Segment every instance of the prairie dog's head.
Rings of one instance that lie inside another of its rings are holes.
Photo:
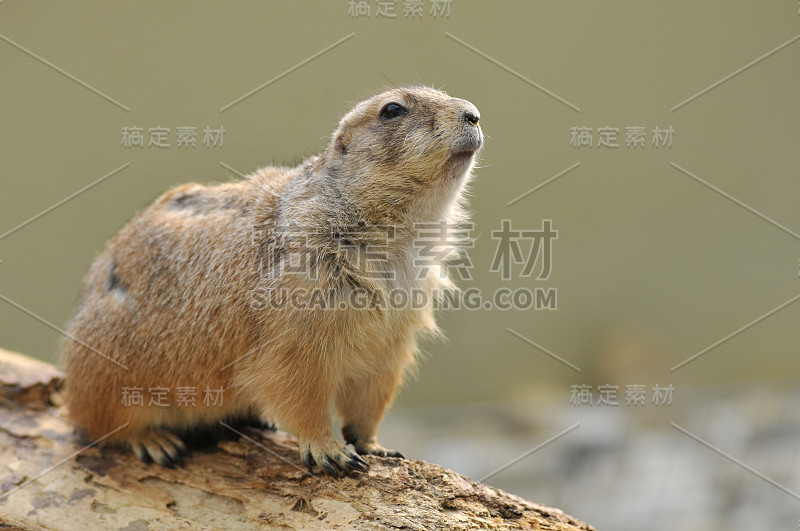
[[[374,213],[390,218],[417,218],[408,221],[428,221],[442,219],[456,202],[474,164],[475,155],[483,144],[483,135],[479,124],[480,114],[473,104],[465,100],[451,97],[440,91],[425,87],[403,87],[386,91],[360,103],[342,119],[324,156],[327,171],[337,182],[341,194],[368,214]]]

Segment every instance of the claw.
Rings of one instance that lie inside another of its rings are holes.
[[[362,455],[373,455],[381,457],[398,458],[405,458],[404,454],[396,450],[386,449],[378,445],[368,445],[364,446],[360,445],[356,445],[355,448],[358,453]]]
[[[170,456],[173,462],[179,467],[183,468],[185,467],[185,463],[180,453],[174,453],[176,454]]]
[[[277,425],[271,421],[260,419],[258,419],[256,425],[257,428],[266,430],[271,431],[277,431]]]
[[[181,467],[185,466],[183,455],[190,455],[181,439],[176,435],[164,429],[154,429],[129,442],[130,446],[136,456],[144,463],[154,462],[159,464],[168,468],[174,468],[176,465]]]
[[[310,449],[308,449],[302,457],[302,462],[307,468],[310,474],[313,475],[313,466],[315,461]]]
[[[137,441],[133,441],[131,445],[133,450],[135,454],[140,460],[142,462],[146,464],[152,463],[152,459],[150,455],[146,450],[141,443]]]
[[[163,451],[164,456],[172,465],[176,465],[180,467],[184,467],[184,462],[181,455],[180,451],[173,445],[171,441],[162,439],[162,440],[157,441]],[[164,466],[170,466],[169,464]]]
[[[348,469],[353,470],[358,470],[364,472],[368,471],[370,466],[363,458],[356,453],[345,447],[345,452],[349,459],[347,463]]]
[[[367,472],[369,469],[369,465],[364,461],[360,459],[355,459],[353,458],[347,462],[347,466],[349,470],[364,472]]]
[[[339,474],[337,469],[331,461],[330,456],[325,456],[320,464],[320,466],[323,470],[329,474],[335,478],[333,479],[339,479]]]
[[[350,472],[366,472],[369,468],[369,464],[357,454],[347,446],[342,446],[334,441],[330,441],[322,444],[315,444],[313,443],[302,446],[301,455],[301,460],[312,473],[315,464],[319,467],[320,471],[337,479]]]
[[[163,453],[158,457],[158,462],[163,466],[172,469],[175,467],[174,463],[170,457]]]
[[[170,432],[165,432],[165,437],[171,442],[173,447],[177,450],[178,454],[183,456],[192,457],[188,449],[184,443],[179,437],[174,434]]]
[[[389,450],[382,447],[376,443],[373,437],[366,442],[360,438],[358,432],[353,426],[348,424],[342,428],[342,434],[347,444],[352,444],[358,454],[365,455],[375,455],[381,457],[387,457],[406,458],[401,452],[394,450]],[[369,466],[365,461],[361,460],[364,465]]]

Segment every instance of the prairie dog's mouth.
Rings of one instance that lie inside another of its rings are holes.
[[[451,155],[450,160],[454,162],[471,158],[477,151],[474,149],[468,149],[466,150],[462,150],[455,152]]]
[[[458,178],[466,173],[472,162],[477,149],[468,149],[466,150],[461,150],[453,153],[448,160],[447,166],[449,175],[453,178]]]
[[[461,132],[455,136],[453,143],[451,147],[451,152],[453,157],[465,154],[472,155],[483,145],[483,137],[482,133],[478,127],[471,127],[469,130]]]
[[[472,127],[466,134],[462,133],[457,137],[451,148],[451,153],[448,161],[448,165],[453,175],[460,175],[468,169],[473,160],[474,155],[481,147],[483,143],[483,135],[478,127]]]

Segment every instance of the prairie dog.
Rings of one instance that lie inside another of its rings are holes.
[[[97,257],[86,276],[83,293],[63,349],[70,417],[92,441],[115,432],[103,442],[127,445],[142,459],[168,465],[182,462],[182,432],[244,415],[277,422],[297,435],[302,463],[336,476],[341,472],[368,470],[362,454],[402,457],[402,453],[382,447],[377,440],[377,428],[407,370],[414,365],[419,335],[436,332],[431,299],[422,307],[384,305],[354,308],[349,297],[358,291],[377,301],[393,290],[421,290],[429,294],[451,284],[441,272],[423,274],[416,242],[420,223],[453,223],[461,219],[460,198],[483,140],[477,108],[469,102],[426,87],[395,88],[363,101],[342,118],[326,150],[294,167],[266,167],[244,180],[214,185],[185,184],[167,192],[129,222]],[[343,419],[343,436],[356,452],[333,437],[329,408],[331,402]],[[264,293],[289,293],[290,301],[265,300]],[[123,398],[138,389],[140,400],[132,404]],[[322,294],[330,305],[323,308],[311,299]],[[194,404],[187,403],[187,393],[194,388]],[[221,393],[212,404],[209,391]]]

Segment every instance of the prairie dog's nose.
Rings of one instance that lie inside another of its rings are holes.
[[[480,117],[476,109],[475,112],[468,110],[463,113],[464,120],[474,126],[477,126],[479,121]]]
[[[476,126],[478,125],[480,118],[480,114],[477,108],[473,104],[468,101],[464,100],[460,100],[461,105],[462,103],[461,119],[471,125]]]

